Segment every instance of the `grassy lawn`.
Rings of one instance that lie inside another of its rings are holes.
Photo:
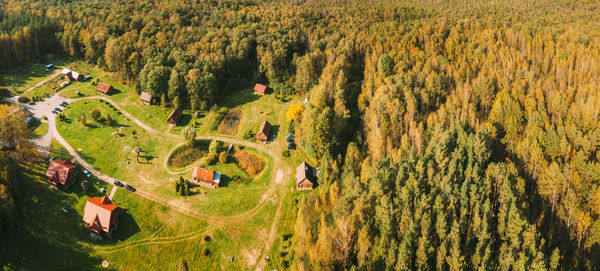
[[[15,269],[38,270],[42,268],[48,270],[104,270],[100,265],[103,260],[109,261],[109,269],[124,270],[176,270],[181,260],[187,261],[190,270],[203,270],[226,269],[234,270],[247,269],[244,261],[228,262],[228,255],[240,256],[245,246],[218,229],[135,195],[123,189],[118,190],[113,200],[121,209],[119,225],[111,240],[94,241],[88,238],[89,232],[82,221],[83,210],[85,203],[90,197],[103,195],[99,188],[105,188],[108,192],[112,187],[93,178],[89,179],[90,189],[86,192],[81,189],[80,180],[66,191],[50,190],[44,174],[48,161],[35,159],[26,165],[20,191],[15,197],[19,211],[6,229],[0,242],[0,262]],[[67,158],[66,151],[53,142],[51,156]],[[210,236],[210,241],[206,241],[205,236]]]
[[[180,176],[190,180],[191,176],[191,171],[175,176],[168,174],[164,168],[164,160],[171,149],[181,141],[160,137],[146,132],[109,105],[99,100],[74,101],[64,112],[68,122],[57,122],[57,127],[59,132],[83,158],[105,174],[131,184],[144,190],[202,213],[213,215],[232,215],[241,213],[252,208],[258,204],[271,179],[273,163],[271,158],[254,150],[246,149],[264,160],[266,169],[256,176],[254,180],[246,184],[232,182],[219,189],[209,189],[197,186],[192,189],[193,195],[188,197],[179,196],[174,189],[174,182]],[[92,121],[89,111],[94,108],[98,108],[104,116],[108,111],[116,124],[112,127],[107,126],[101,122]],[[241,175],[238,166],[229,162],[228,164],[208,167],[215,169],[227,177],[235,174]],[[138,144],[144,152],[139,164],[133,151]],[[76,120],[84,113],[88,123],[85,127]],[[119,136],[111,135],[118,127],[125,127],[125,131]],[[135,136],[131,133],[135,130]]]
[[[33,132],[32,137],[34,138],[38,138],[44,136],[48,131],[48,123],[46,122],[42,122],[40,121],[35,127],[31,127],[34,129]]]
[[[16,95],[21,93],[33,85],[41,81],[49,76],[53,71],[46,71],[45,66],[47,65],[44,63],[36,63],[34,64],[28,64],[21,67],[17,68],[12,71],[0,74],[0,88],[5,87],[10,91],[12,95]],[[60,59],[56,59],[48,62],[48,64],[51,63],[55,64],[56,67],[61,66],[66,63]]]

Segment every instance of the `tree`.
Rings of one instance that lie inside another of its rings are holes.
[[[104,118],[104,123],[109,126],[113,126],[114,122],[110,114],[108,113],[107,112]]]
[[[91,117],[94,121],[99,121],[102,116],[102,115],[101,111],[97,108],[92,108],[89,113]]]
[[[226,164],[228,159],[228,155],[227,155],[226,151],[222,151],[219,155],[219,160],[220,164]]]
[[[189,126],[187,126],[182,130],[182,134],[185,139],[189,145],[191,145],[193,144],[196,137],[196,129],[193,128]]]
[[[289,106],[287,111],[286,112],[286,118],[288,122],[290,122],[295,120],[301,115],[304,110],[304,108],[302,104],[293,104]]]
[[[212,140],[209,146],[209,152],[212,153],[217,154],[219,150],[221,147],[221,142],[216,140]]]
[[[387,54],[383,54],[379,59],[377,66],[378,70],[384,74],[386,76],[388,76],[392,74],[394,66],[393,61],[389,55]]]

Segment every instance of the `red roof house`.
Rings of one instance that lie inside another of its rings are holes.
[[[221,175],[220,173],[213,170],[208,169],[199,167],[195,167],[193,171],[192,178],[197,183],[206,185],[213,188],[219,187]]]
[[[105,94],[109,94],[109,92],[113,89],[112,86],[106,83],[102,82],[98,82],[98,83],[95,90],[101,93]]]
[[[256,84],[254,88],[255,93],[262,95],[265,95],[267,87],[264,85],[260,84]]]
[[[48,177],[50,182],[56,186],[61,186],[67,189],[73,181],[75,176],[77,175],[76,166],[68,159],[60,160],[62,159],[53,159],[50,164],[45,174]]]
[[[118,225],[118,218],[119,214],[118,210],[118,206],[114,205],[108,197],[104,196],[102,198],[94,197],[89,199],[85,204],[83,220],[88,228],[95,233],[99,235],[105,234],[110,237]]]

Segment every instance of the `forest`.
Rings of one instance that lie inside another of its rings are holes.
[[[27,62],[41,61],[48,54],[62,54],[100,66],[127,84],[161,98],[163,106],[182,106],[195,110],[206,110],[242,86],[255,82],[268,83],[277,93],[310,97],[301,115],[293,121],[299,144],[320,163],[319,188],[303,197],[299,203],[293,243],[293,260],[285,266],[295,270],[348,269],[388,270],[425,269],[452,270],[474,269],[559,270],[600,269],[600,227],[600,30],[598,4],[592,1],[465,1],[355,1],[351,0],[261,1],[248,0],[178,1],[127,0],[97,1],[63,0],[50,1],[4,0],[0,4],[0,71],[5,71]]]

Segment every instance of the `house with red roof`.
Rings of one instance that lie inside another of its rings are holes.
[[[261,95],[265,95],[266,94],[267,86],[260,84],[257,83],[254,88],[254,92]]]
[[[102,198],[94,197],[89,199],[86,203],[84,210],[83,220],[88,228],[94,233],[100,236],[106,236],[111,237],[113,232],[118,226],[119,209],[117,205],[112,204],[112,201],[108,197],[104,196]]]
[[[199,184],[214,188],[215,188],[219,187],[221,175],[220,173],[213,170],[208,169],[200,167],[195,167],[193,171],[192,178],[193,181]]]
[[[109,84],[102,82],[98,82],[98,83],[95,90],[98,92],[109,95],[108,94],[113,90],[113,87]]]
[[[50,164],[45,174],[48,178],[50,182],[54,185],[58,187],[67,188],[72,184],[77,174],[76,166],[68,159],[60,160],[62,159],[53,159]]]

